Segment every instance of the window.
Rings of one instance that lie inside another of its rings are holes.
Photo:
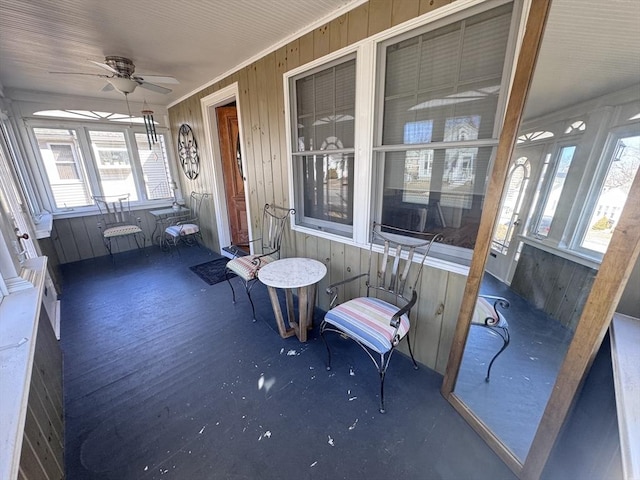
[[[538,141],[554,137],[553,132],[547,131],[536,131],[520,135],[517,139],[517,143],[520,144],[530,142]]]
[[[511,168],[507,180],[506,187],[496,225],[494,230],[491,248],[494,251],[504,255],[508,252],[510,243],[514,235],[515,229],[520,221],[523,203],[531,174],[531,163],[528,158],[523,156],[517,159],[515,163]]]
[[[41,128],[34,128],[33,131],[36,137],[41,158],[47,178],[55,209],[62,209],[88,205],[92,203],[90,191],[86,174],[83,168],[82,154],[78,138],[78,133],[76,129]]]
[[[379,195],[373,209],[373,216],[382,222],[399,228],[443,233],[447,245],[469,249],[474,247],[483,203],[489,166],[497,140],[496,118],[501,104],[504,65],[510,30],[512,6],[508,4],[433,30],[384,42],[379,48],[379,61],[383,69],[378,106],[382,127],[374,144],[374,168],[373,191]]]
[[[566,134],[570,134],[584,132],[586,129],[586,124],[585,122],[581,120],[577,120],[568,125],[564,132]]]
[[[606,164],[606,174],[593,196],[595,199],[594,208],[581,236],[580,247],[603,254],[605,253],[611,238],[613,230],[618,221],[640,164],[640,136],[636,135],[630,136],[615,135],[608,151],[605,152]]]
[[[73,146],[68,144],[50,144],[49,147],[53,155],[59,179],[62,180],[79,180],[80,176],[77,159],[74,154]]]
[[[294,195],[298,221],[301,225],[344,235],[351,236],[353,224],[354,141],[355,101],[355,82],[356,60],[351,56],[289,80],[292,106],[292,153],[295,189]]]
[[[118,195],[125,192],[130,194],[129,199],[133,202],[138,200],[133,174],[132,163],[131,163],[123,132],[115,132],[89,131],[92,147],[96,161],[98,175],[102,189],[102,195]]]
[[[512,55],[508,54],[515,48],[515,27],[513,3],[503,0],[489,1],[469,7],[453,7],[457,11],[417,28],[404,25],[349,46],[349,53],[340,51],[286,73],[287,124],[293,204],[297,212],[291,228],[313,235],[362,245],[368,242],[371,221],[383,222],[399,228],[444,233],[446,243],[435,245],[428,254],[461,264],[468,264],[476,239],[490,166],[497,144],[506,98]]]
[[[164,135],[159,133],[157,143],[149,145],[145,134],[136,132],[129,128],[103,130],[76,125],[69,127],[51,127],[40,124],[33,127],[32,131],[39,150],[46,196],[49,200],[50,207],[54,213],[93,205],[92,195],[108,195],[128,193],[132,201],[138,202],[171,198],[172,194],[170,187],[171,177],[168,164]]]
[[[587,102],[562,112],[532,120],[536,133],[542,124],[555,133],[545,138],[526,141],[540,143],[541,151],[540,158],[533,170],[538,171],[529,211],[526,216],[528,228],[524,233],[525,241],[560,256],[596,269],[608,247],[614,230],[624,209],[631,186],[640,166],[640,123],[628,114],[630,108],[637,108],[637,101],[630,98],[622,103],[593,108],[593,102]],[[575,114],[578,109],[584,110],[577,119]],[[566,118],[561,117],[562,113],[568,113]]]
[[[156,143],[149,144],[147,134],[135,133],[135,140],[142,170],[147,200],[156,200],[168,198],[173,196],[173,192],[170,187],[171,176],[166,159],[166,146],[164,140],[164,136],[159,135]]]
[[[542,212],[533,230],[535,235],[542,238],[548,236],[559,202],[561,198],[568,172],[571,165],[576,148],[576,146],[572,145],[562,147],[559,151],[555,170],[541,210]],[[541,182],[545,181],[544,177]]]

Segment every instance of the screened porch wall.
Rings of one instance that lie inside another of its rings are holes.
[[[169,109],[169,118],[173,138],[182,123],[189,123],[203,147],[205,135],[201,99],[237,81],[239,92],[239,108],[244,138],[243,151],[247,167],[246,175],[252,225],[257,228],[262,204],[269,202],[281,205],[290,205],[285,127],[285,108],[283,82],[284,73],[410,19],[450,3],[450,0],[371,0],[364,4],[297,39],[197,93]],[[466,278],[462,275],[427,267],[422,279],[417,314],[416,334],[412,338],[417,356],[422,363],[443,373],[446,364]],[[340,280],[366,268],[368,251],[341,243],[296,232],[289,231],[283,242],[283,255],[287,257],[300,256],[317,259],[327,265],[328,274],[319,286],[318,303],[320,308],[328,309],[328,296],[323,293],[328,284]],[[183,191],[198,190],[211,192],[213,187],[213,163],[207,152],[201,151],[201,174],[194,182],[180,177]],[[215,216],[211,215],[207,220],[207,229],[216,232]],[[217,251],[221,248],[216,239],[207,245]],[[355,295],[357,286],[349,292]]]

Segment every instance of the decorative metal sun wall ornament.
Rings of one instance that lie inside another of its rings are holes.
[[[145,127],[146,132],[150,151],[152,148],[152,142],[154,145],[157,141],[157,137],[153,115],[153,111],[149,109],[146,101],[144,101],[143,108],[141,112],[143,116]]]
[[[179,130],[177,142],[178,146],[178,153],[183,171],[187,178],[193,180],[197,178],[199,174],[199,158],[197,144],[195,137],[191,128],[188,124],[182,124]]]

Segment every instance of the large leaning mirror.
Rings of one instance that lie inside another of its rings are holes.
[[[585,307],[599,271],[606,276],[605,257],[617,227],[621,226],[623,207],[635,193],[632,186],[640,164],[640,97],[637,60],[640,56],[640,34],[637,30],[637,5],[633,2],[617,2],[614,16],[600,0],[553,0],[549,11],[533,2],[540,27],[544,13],[549,14],[527,98],[526,65],[519,65],[522,83],[513,87],[528,100],[519,118],[519,129],[508,138],[501,137],[496,167],[503,183],[493,211],[483,217],[458,326],[442,391],[516,473],[527,479],[538,477],[560,426],[546,427],[553,421],[563,420],[572,398],[561,398],[559,386],[568,378],[571,388],[577,388],[586,367],[568,372],[572,358],[595,349],[605,327],[606,318],[587,331],[586,323],[595,316],[595,308],[607,312],[615,308],[616,295],[601,299],[598,306]],[[522,63],[533,65],[536,51],[524,40]],[[623,251],[633,263],[633,249],[618,239]],[[625,274],[613,272],[620,277],[614,286],[617,292],[624,288]],[[623,42],[610,40],[613,31]]]

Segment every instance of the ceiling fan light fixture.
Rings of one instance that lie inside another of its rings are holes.
[[[137,82],[128,78],[118,77],[113,77],[106,80],[118,91],[124,94],[129,94],[133,92],[139,84]]]

